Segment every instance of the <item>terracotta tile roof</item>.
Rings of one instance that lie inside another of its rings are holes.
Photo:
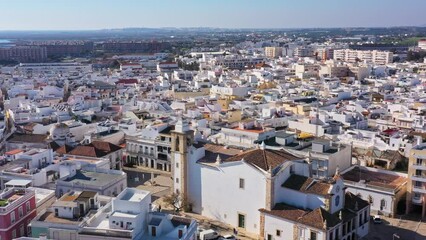
[[[102,151],[107,152],[107,154],[120,150],[121,148],[120,146],[113,144],[109,142],[103,141],[93,141],[93,142],[87,145],[88,146],[92,146]]]
[[[108,155],[103,151],[99,150],[94,147],[90,146],[77,146],[77,147],[72,150],[73,151],[68,152],[68,154],[73,155],[91,157],[102,157],[106,155]]]
[[[255,150],[250,150],[228,158],[223,161],[226,162],[241,161],[242,159],[246,162],[256,166],[266,171],[270,168],[273,169],[287,161],[301,159],[286,152],[277,150],[265,149],[253,149]]]
[[[204,144],[203,146],[205,150],[205,155],[201,160],[200,158],[199,162],[204,163],[213,163],[216,161],[218,154],[222,160],[225,160],[237,154],[241,153],[241,150],[230,147],[226,147],[223,145],[216,144],[212,144],[208,143],[209,144]]]
[[[49,149],[50,148],[54,151],[55,151],[60,148],[60,144],[59,146],[55,141],[50,142],[48,145],[49,145]]]
[[[24,151],[20,149],[15,149],[10,151],[9,151],[4,154],[10,155],[14,155],[22,152]]]
[[[12,142],[17,142],[36,143],[43,143],[47,140],[48,136],[49,135],[41,134],[29,134],[13,133],[7,140],[7,141]]]
[[[54,151],[58,154],[67,154],[74,149],[73,147],[65,144],[66,145],[64,145],[60,147],[55,150]]]
[[[64,152],[68,154],[73,155],[91,157],[102,157],[111,153],[117,151],[121,149],[121,147],[111,143],[102,141],[93,141],[93,142],[87,145],[82,146],[78,146],[71,150],[68,149],[71,147],[64,147],[67,149],[63,149],[59,152],[56,153],[60,153]]]
[[[347,172],[346,172],[340,176],[346,181],[359,182],[361,180],[365,180],[366,184],[379,187],[391,189],[393,190],[398,188],[403,185],[407,182],[407,178],[401,176],[388,174],[380,172],[371,171],[365,168],[355,167]]]
[[[260,209],[260,211],[266,213],[282,218],[294,221],[298,221],[301,217],[307,213],[307,211],[293,207],[283,203],[277,203],[271,211],[267,211],[266,209]]]
[[[322,229],[320,230],[326,229],[323,227],[329,228],[333,227],[339,224],[341,221],[338,216],[339,213],[333,214],[329,213],[329,212],[322,208],[317,208],[313,210],[305,210],[293,207],[288,205],[284,203],[279,203],[274,206],[274,208],[270,211],[264,209],[260,209],[261,212],[285,219],[303,224],[312,227],[316,229]],[[326,220],[326,227],[325,225]]]
[[[324,229],[324,223],[326,220],[326,227],[328,228],[333,227],[340,223],[341,221],[334,213],[334,215],[322,208],[318,208],[303,216],[299,221],[299,222],[313,227],[317,229]]]
[[[364,208],[368,206],[369,204],[368,202],[353,194],[349,192],[346,192],[345,197],[345,208],[349,210],[356,211],[357,211]]]
[[[325,196],[329,194],[329,192],[331,185],[328,183],[322,182],[318,180],[311,178],[299,175],[293,174],[282,184],[282,188],[283,187],[291,189],[302,192],[307,193]]]

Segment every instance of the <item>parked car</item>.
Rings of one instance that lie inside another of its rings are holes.
[[[212,229],[207,229],[209,230],[205,230],[199,233],[201,234],[199,236],[200,240],[211,240],[216,239],[220,236],[219,235],[216,231]]]
[[[218,239],[221,240],[236,240],[237,238],[235,236],[231,235],[226,235],[222,236]]]
[[[381,224],[382,222],[382,218],[381,220],[380,216],[376,215],[373,217],[373,220],[374,224]]]

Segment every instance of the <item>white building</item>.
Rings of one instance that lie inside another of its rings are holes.
[[[275,131],[273,128],[261,127],[256,127],[253,120],[249,122],[240,122],[238,127],[232,128],[222,128],[220,132],[216,135],[211,136],[210,139],[215,143],[229,146],[233,146],[245,148],[250,148],[254,147],[264,141],[274,137],[275,135]]]
[[[109,196],[117,196],[121,192],[127,187],[127,174],[121,171],[117,170],[102,169],[86,167],[81,170],[75,170],[70,172],[70,174],[57,180],[56,183],[56,195],[61,196],[67,192],[76,191],[92,191],[97,192],[102,195]]]
[[[408,179],[406,174],[374,168],[362,167],[358,166],[354,166],[342,172],[342,177],[344,180],[345,185],[348,191],[370,203],[372,213],[394,217],[398,212],[398,205],[403,204],[404,206],[405,202],[400,202],[405,199]]]
[[[354,63],[358,61],[383,65],[394,62],[393,61],[393,52],[383,51],[374,50],[370,51],[355,50],[347,49],[340,49],[338,50],[334,50],[334,60],[338,60],[343,61],[350,63]]]
[[[78,63],[22,63],[17,66],[16,67],[17,70],[23,72],[45,73],[54,72],[64,72],[62,73],[79,71],[83,72],[87,72],[91,71],[92,67],[90,64],[85,65]]]
[[[185,206],[195,212],[209,218],[223,222],[254,235],[269,239],[269,227],[274,225],[268,224],[270,212],[277,206],[284,203],[305,213],[315,216],[314,225],[305,224],[306,234],[315,231],[320,240],[323,236],[330,236],[336,232],[340,237],[355,236],[364,236],[368,233],[369,207],[368,203],[353,195],[345,195],[343,182],[337,173],[335,179],[317,180],[309,177],[310,173],[311,162],[309,158],[307,162],[283,151],[265,149],[264,144],[258,149],[242,152],[235,149],[209,144],[202,146],[192,145],[191,131],[184,125],[172,132],[172,152],[174,191],[180,195]],[[280,219],[279,225],[285,239],[294,236],[281,226],[289,225],[291,230],[300,225],[287,219]],[[342,210],[345,214],[343,218],[339,217]],[[274,235],[277,229],[273,229]]]
[[[88,219],[86,225],[80,229],[79,240],[112,239],[151,239],[172,240],[176,239],[189,240],[196,240],[197,222],[191,219],[172,215],[156,211],[154,206],[151,203],[151,196],[150,192],[131,188],[126,188],[123,192],[118,195],[112,202],[100,209],[97,214]]]

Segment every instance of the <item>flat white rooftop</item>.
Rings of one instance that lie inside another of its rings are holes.
[[[118,212],[114,212],[111,216],[115,217],[130,218],[135,218],[139,215],[128,213]]]
[[[133,202],[139,202],[141,201],[150,194],[150,192],[142,190],[130,188],[126,188],[117,198],[117,199],[122,200]]]

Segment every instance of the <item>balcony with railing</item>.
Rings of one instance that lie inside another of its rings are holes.
[[[418,174],[420,175],[414,174],[416,175],[411,176],[411,180],[415,181],[424,182],[426,183],[426,175],[424,174]]]
[[[415,161],[412,165],[413,168],[419,170],[426,170],[426,160],[422,160],[424,161]]]
[[[413,187],[412,191],[413,189],[413,193],[414,192],[426,194],[426,189],[424,185],[415,185],[414,183]]]

